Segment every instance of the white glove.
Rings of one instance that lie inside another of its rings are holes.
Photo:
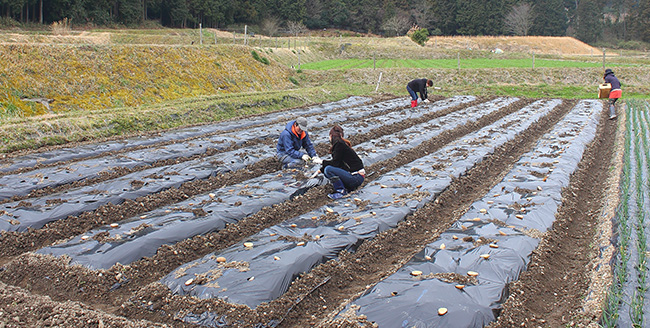
[[[315,164],[319,164],[319,165],[323,163],[323,160],[317,156],[315,157],[313,157],[312,160]]]
[[[428,99],[424,99],[423,103],[424,102],[425,103],[429,103],[430,101]]]
[[[319,170],[315,171],[309,178],[313,178],[317,177],[320,172]]]
[[[302,156],[302,160],[306,162],[310,160],[311,159],[309,155],[305,154]]]

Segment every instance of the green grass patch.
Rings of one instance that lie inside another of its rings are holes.
[[[260,57],[258,53],[254,50],[250,52],[251,53],[254,59],[266,65],[269,65],[270,63],[270,62],[267,58],[263,57]]]

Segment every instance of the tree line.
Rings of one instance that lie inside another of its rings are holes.
[[[408,0],[164,0],[0,0],[0,14],[4,17],[23,23],[51,24],[65,19],[74,25],[113,26],[117,24],[131,27],[141,26],[144,22],[154,20],[167,27],[195,28],[199,26],[219,28],[246,24],[258,29],[260,33],[273,34],[289,23],[299,23],[310,29],[338,28],[363,33],[372,33],[390,36],[403,35],[413,27],[426,28],[432,35],[511,35],[574,36],[583,41],[590,42],[605,40],[640,40],[650,42],[650,0]]]

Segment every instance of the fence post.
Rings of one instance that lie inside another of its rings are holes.
[[[532,67],[534,70],[535,66],[535,54],[533,51],[532,58]]]
[[[200,44],[201,46],[203,42],[202,31],[202,25],[203,24],[199,23],[200,39]]]
[[[605,69],[606,55],[606,51],[603,47],[603,69]]]
[[[245,25],[244,36],[244,45],[247,45],[247,25]]]
[[[458,51],[457,56],[457,65],[458,73],[460,73],[460,67],[461,69],[460,62],[460,54]]]
[[[373,70],[377,69],[376,68],[376,60],[375,53],[373,53]]]
[[[379,78],[377,84],[375,91],[376,92],[377,92],[380,84],[383,72],[380,72]]]

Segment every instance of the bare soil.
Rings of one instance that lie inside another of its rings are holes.
[[[155,255],[127,265],[116,265],[108,270],[91,270],[81,266],[69,264],[69,259],[36,254],[32,251],[75,236],[83,232],[254,177],[280,170],[280,164],[274,160],[266,160],[239,171],[223,174],[206,180],[189,182],[180,187],[119,204],[104,206],[95,211],[49,224],[43,228],[20,233],[3,232],[0,236],[0,321],[0,327],[197,327],[179,320],[183,313],[201,314],[206,311],[227,317],[233,327],[305,327],[309,326],[338,327],[373,326],[363,318],[334,318],[342,308],[371,285],[393,273],[426,244],[434,240],[460,217],[472,203],[502,179],[519,157],[533,147],[540,136],[549,131],[576,103],[575,99],[566,101],[513,140],[505,144],[450,185],[434,202],[427,204],[393,229],[387,231],[364,243],[353,253],[345,252],[337,259],[322,264],[295,280],[284,295],[255,309],[215,299],[205,300],[173,294],[157,281],[182,264],[228,247],[265,228],[328,203],[329,186],[316,187],[291,200],[268,207],[217,232],[193,237],[172,245],[162,245]],[[598,307],[583,307],[589,287],[594,284],[595,261],[602,245],[593,241],[603,233],[600,222],[603,209],[614,204],[605,201],[609,181],[618,174],[611,161],[617,153],[616,122],[608,120],[604,111],[593,143],[589,145],[577,172],[572,176],[570,186],[563,191],[563,202],[552,230],[545,234],[539,247],[533,254],[529,270],[523,273],[520,280],[509,286],[510,295],[493,327],[530,326],[553,327],[571,325],[588,326],[598,321]],[[432,152],[525,106],[536,99],[522,99],[477,121],[446,132],[395,157],[366,168],[371,174],[365,183],[370,183],[382,174]],[[489,100],[481,97],[474,102],[427,115],[419,119],[381,127],[350,139],[354,145],[403,130],[418,123]],[[326,153],[328,144],[318,143],[318,153]]]

